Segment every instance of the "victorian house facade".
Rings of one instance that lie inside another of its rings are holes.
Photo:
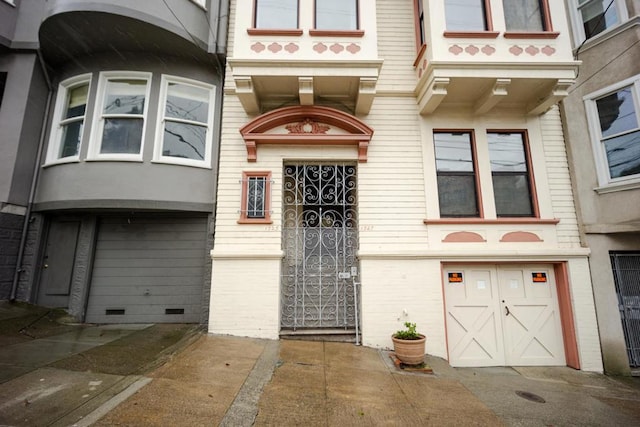
[[[228,2],[213,0],[164,0],[160,2],[49,0],[1,0],[0,5],[0,75],[2,102],[0,109],[0,173],[1,285],[2,299],[30,301],[48,307],[62,307],[80,321],[102,323],[206,322],[211,273],[208,253],[211,248],[222,89],[222,77],[226,43]]]
[[[575,57],[581,61],[580,72],[568,95],[562,102],[566,135],[583,243],[591,249],[590,264],[605,372],[615,374],[628,374],[640,367],[640,49],[640,0],[566,1],[570,19]]]
[[[603,370],[587,250],[581,243],[558,102],[566,97],[577,76],[579,63],[574,59],[564,3],[552,1],[470,0],[459,1],[349,0],[232,0],[220,144],[220,155],[209,323],[209,332],[266,338],[320,336],[342,337],[367,346],[391,347],[391,334],[411,321],[427,336],[427,353],[445,358],[452,366],[565,365],[589,371]]]

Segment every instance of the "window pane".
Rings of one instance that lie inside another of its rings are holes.
[[[523,140],[523,135],[519,133],[488,133],[488,140],[491,168],[492,172],[527,172],[527,166]]]
[[[84,84],[68,91],[68,96],[66,110],[63,115],[63,119],[81,116],[85,114],[88,92],[89,84]]]
[[[612,3],[605,14],[605,10],[609,4],[610,0],[592,0],[583,3],[579,8],[584,25],[585,35],[587,39],[597,34],[614,25],[618,22],[618,18],[615,4]]]
[[[504,11],[507,30],[514,31],[544,31],[545,29],[543,25],[542,12],[540,6],[540,0],[503,0]]]
[[[446,171],[461,171],[468,172],[473,171],[473,160],[471,148],[471,137],[469,133],[435,133],[434,137],[436,161],[436,167],[439,172]]]
[[[169,83],[165,113],[166,117],[176,118],[204,123],[208,123],[209,91],[205,89],[189,85],[174,83]]]
[[[77,155],[79,151],[80,141],[83,128],[83,120],[78,120],[67,124],[62,127],[62,138],[60,146],[58,158],[63,158]]]
[[[136,154],[140,153],[143,124],[143,119],[111,119],[109,118],[104,120],[104,128],[101,148],[100,153],[115,153]]]
[[[164,135],[162,155],[173,157],[199,160],[203,160],[206,153],[206,127],[181,123],[165,122]]]
[[[256,28],[269,29],[292,29],[298,27],[298,0],[256,0]]]
[[[131,114],[142,115],[144,112],[144,106],[147,82],[144,80],[109,80],[107,84],[105,102],[103,112],[105,114]]]
[[[496,211],[498,217],[525,216],[533,216],[533,211],[530,193],[528,178],[526,174],[499,174],[493,174],[492,179],[493,183]]]
[[[440,208],[440,215],[443,217],[477,217],[479,214],[476,197],[475,178],[474,174],[461,174],[459,175],[438,175],[437,181],[438,183],[438,193]]]
[[[596,100],[602,136],[606,137],[638,128],[637,118],[633,99],[630,87]]]
[[[636,131],[631,133],[610,139],[604,142],[611,178],[616,178],[638,174],[640,174],[640,131]]]
[[[316,29],[331,30],[357,30],[357,0],[316,0]]]
[[[483,31],[487,30],[485,18],[484,0],[445,0],[445,6],[446,28],[451,31]]]
[[[265,207],[264,209],[266,180],[264,177],[248,177],[247,206],[247,217],[252,218],[261,218],[265,217]]]

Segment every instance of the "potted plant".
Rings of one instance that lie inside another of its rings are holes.
[[[392,335],[392,340],[394,344],[394,351],[397,358],[403,363],[409,365],[419,365],[424,363],[425,348],[426,336],[417,332],[415,323],[405,322],[404,324],[406,328],[398,331]]]

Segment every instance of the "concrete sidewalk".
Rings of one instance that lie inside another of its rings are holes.
[[[208,335],[187,325],[165,325],[107,326],[42,323],[44,317],[30,317],[27,323],[24,317],[7,317],[0,304],[0,372],[0,425],[21,426],[252,426],[277,426],[300,425],[316,426],[387,425],[425,426],[429,425],[536,426],[562,425],[617,426],[640,425],[640,380],[635,378],[615,378],[577,371],[564,367],[540,368],[451,368],[444,360],[428,356],[426,360],[434,374],[404,371],[394,366],[389,352],[345,343],[282,340],[276,341]],[[16,324],[29,334],[15,334]]]

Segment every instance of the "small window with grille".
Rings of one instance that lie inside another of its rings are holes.
[[[248,172],[244,171],[242,179],[242,202],[239,223],[271,223],[270,209],[271,177],[271,172]]]

